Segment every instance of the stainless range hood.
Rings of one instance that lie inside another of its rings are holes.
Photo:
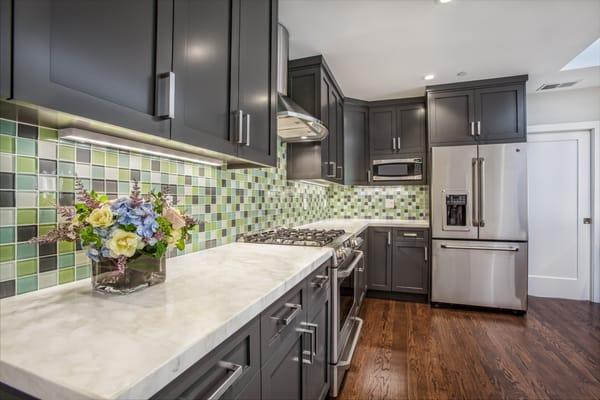
[[[286,28],[282,25],[278,23],[278,62],[277,79],[278,101],[278,136],[280,136],[283,142],[308,142],[321,141],[328,135],[328,129],[321,121],[311,115],[287,96],[288,66],[289,44],[289,34]]]

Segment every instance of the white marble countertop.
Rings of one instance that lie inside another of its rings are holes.
[[[90,280],[4,299],[0,303],[0,381],[32,395],[45,399],[143,399],[151,396],[253,318],[333,255],[331,248],[298,247],[235,243],[167,260],[167,279],[165,283],[125,296],[109,296],[92,292]]]
[[[32,395],[45,399],[140,399],[150,397],[243,326],[333,255],[331,248],[321,248],[234,243],[168,260],[166,283],[124,296],[109,296],[92,292],[90,279],[71,284],[0,300],[0,381]],[[338,228],[356,234],[371,226],[428,227],[427,221],[332,219],[304,225],[315,228]]]
[[[360,233],[370,226],[378,226],[406,228],[429,228],[429,220],[411,220],[389,219],[327,219],[300,226],[304,228],[331,229],[342,229],[355,235]]]

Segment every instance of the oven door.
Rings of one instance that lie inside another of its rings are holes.
[[[411,158],[409,159],[398,159],[378,160],[374,160],[372,165],[373,171],[373,181],[391,181],[414,180],[422,180],[422,167],[423,162],[422,158]]]
[[[359,290],[358,285],[358,276],[359,270],[362,266],[364,256],[362,251],[353,251],[354,256],[338,268],[332,269],[333,278],[331,283],[334,285],[332,296],[333,315],[332,334],[332,363],[337,362],[346,343],[352,327],[352,323],[351,319],[356,316]]]

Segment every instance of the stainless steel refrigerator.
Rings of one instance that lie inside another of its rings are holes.
[[[526,143],[436,147],[432,148],[432,179],[431,183],[432,225],[432,302],[480,306],[525,311],[527,307],[528,258],[527,253],[528,227],[527,220],[527,153]]]

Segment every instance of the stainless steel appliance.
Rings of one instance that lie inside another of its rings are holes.
[[[417,181],[422,180],[423,168],[423,158],[406,158],[404,159],[388,159],[374,160],[372,161],[373,181],[408,181],[412,180]]]
[[[332,266],[329,271],[329,279],[331,287],[330,334],[330,352],[329,356],[331,383],[329,396],[333,397],[337,396],[346,371],[350,367],[355,349],[359,339],[364,321],[357,316],[364,294],[366,282],[364,278],[364,253],[360,249],[363,245],[363,238],[355,237],[342,230],[294,229],[281,228],[241,236],[239,241],[253,243],[306,246],[327,246],[334,249]]]
[[[527,311],[527,281],[528,277],[527,250],[528,231],[527,224],[527,166],[526,143],[499,144],[441,147],[432,147],[432,179],[431,183],[432,225],[432,302],[470,305]]]
[[[277,80],[278,102],[278,134],[284,142],[299,142],[322,141],[328,134],[328,129],[321,121],[311,115],[294,101],[287,95],[288,75],[289,34],[286,28],[282,25],[278,23],[278,61]]]

